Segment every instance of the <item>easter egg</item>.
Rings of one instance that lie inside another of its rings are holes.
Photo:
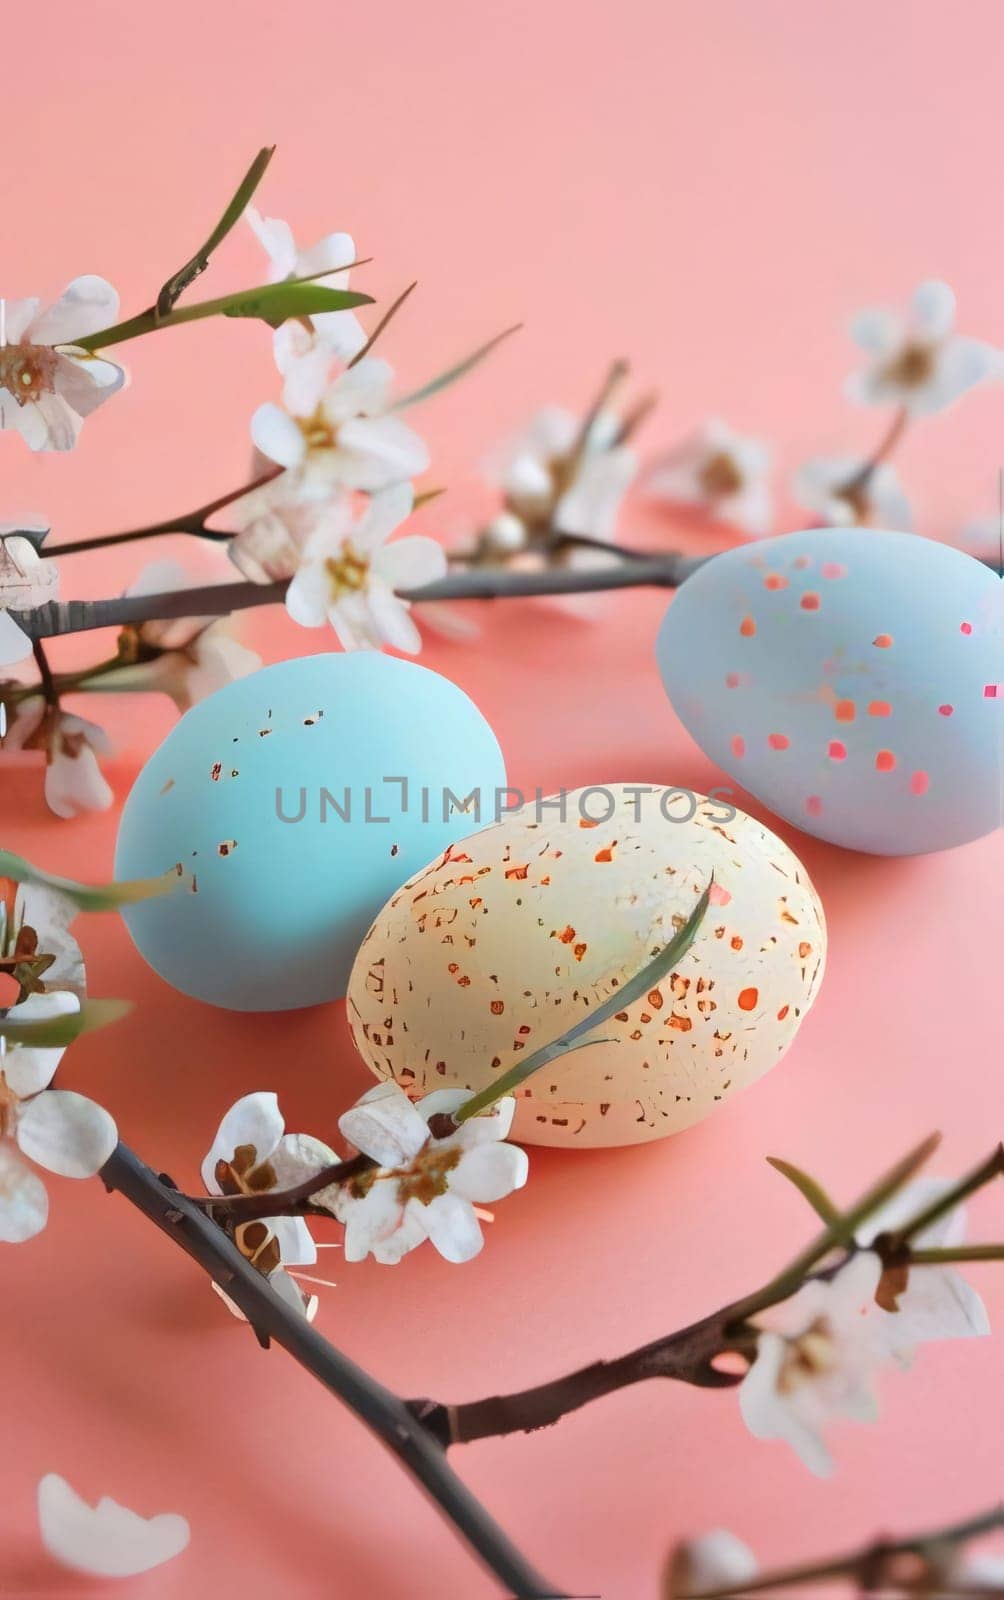
[[[235,1011],[280,1010],[329,1001],[343,995],[354,956],[372,918],[389,893],[436,852],[477,826],[481,807],[494,816],[497,790],[505,785],[504,763],[493,732],[471,700],[450,681],[418,665],[370,652],[319,655],[283,662],[230,684],[187,712],[143,768],[125,804],[118,839],[115,874],[120,878],[148,877],[175,868],[184,879],[172,895],[131,905],[123,913],[139,951],[166,981],[188,994]]]
[[[862,851],[893,855],[940,850],[978,838],[1001,825],[1004,760],[1004,585],[993,570],[954,548],[904,533],[842,529],[802,531],[731,550],[702,565],[679,589],[658,634],[657,656],[666,690],[682,722],[711,759],[775,812],[821,838]]]
[[[518,1089],[515,1134],[525,1142],[571,1147],[631,1144],[658,1138],[690,1126],[769,1069],[787,1049],[818,990],[827,940],[821,905],[805,870],[785,844],[755,820],[714,799],[650,785],[613,784],[529,804],[448,849],[395,893],[379,913],[360,950],[348,986],[348,1016],[356,1045],[373,1072],[417,1095],[445,1087],[480,1090],[529,1053],[561,1036],[667,946],[714,875],[711,902],[691,947],[647,996],[601,1022],[594,1040],[545,1066]]]

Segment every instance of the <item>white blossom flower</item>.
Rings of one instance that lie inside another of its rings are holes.
[[[165,1513],[146,1519],[105,1496],[93,1507],[81,1498],[62,1477],[50,1472],[40,1480],[36,1496],[41,1539],[47,1552],[63,1566],[98,1577],[117,1578],[135,1576],[160,1565],[182,1552],[190,1541],[189,1523],[181,1515]]]
[[[103,728],[58,706],[48,706],[40,694],[19,703],[14,723],[7,731],[6,744],[9,748],[44,750],[46,757],[45,798],[50,809],[63,819],[71,819],[85,812],[106,810],[113,802],[113,793],[99,766],[98,757],[111,754],[111,744]]]
[[[286,595],[286,607],[294,621],[311,628],[330,622],[345,650],[389,645],[414,655],[421,648],[421,636],[397,590],[422,586],[444,575],[447,563],[444,549],[428,537],[410,536],[388,544],[388,537],[411,512],[413,500],[410,484],[399,484],[374,494],[362,516],[354,522],[349,502],[342,498],[331,503],[306,541]]]
[[[229,511],[236,532],[228,546],[228,557],[249,581],[264,585],[291,578],[298,566],[308,537],[317,527],[331,498],[330,493],[320,494],[301,469],[283,472],[233,503]]]
[[[119,306],[117,292],[101,277],[86,275],[72,281],[57,302],[41,311],[39,299],[0,300],[0,428],[16,428],[33,450],[73,448],[84,417],[124,385],[125,374],[122,368],[77,346],[74,342],[114,324]]]
[[[345,290],[349,285],[349,266],[357,259],[352,235],[339,232],[330,234],[308,249],[299,250],[289,224],[279,219],[262,217],[254,206],[249,206],[244,215],[269,258],[270,266],[269,281],[278,282],[291,278],[309,278],[326,287]],[[366,344],[366,334],[352,310],[315,313],[310,317],[311,324],[328,349],[342,360],[351,360]]]
[[[873,1343],[878,1352],[891,1356],[902,1365],[910,1365],[915,1345],[943,1339],[984,1336],[990,1332],[989,1316],[979,1294],[952,1265],[926,1264],[900,1270],[893,1268],[886,1273],[879,1294],[879,1305],[891,1308],[870,1320]],[[858,1243],[868,1247],[882,1234],[896,1231],[939,1199],[954,1186],[947,1180],[919,1177],[903,1187],[858,1230]],[[910,1241],[917,1249],[949,1249],[964,1242],[966,1226],[965,1209],[960,1206],[942,1216]]]
[[[122,667],[81,680],[80,687],[91,692],[158,691],[169,695],[181,713],[231,682],[248,675],[262,667],[261,657],[238,641],[232,618],[191,617],[148,621],[123,628],[118,647]],[[128,597],[179,591],[187,586],[186,574],[176,563],[165,561],[148,564],[126,591]]]
[[[379,1165],[333,1190],[314,1197],[328,1206],[345,1226],[345,1259],[359,1262],[370,1252],[378,1262],[391,1265],[428,1238],[446,1260],[459,1263],[474,1258],[484,1243],[474,1204],[499,1200],[525,1184],[529,1164],[524,1150],[503,1142],[511,1126],[516,1102],[509,1096],[498,1102],[490,1113],[470,1118],[444,1137],[437,1137],[428,1126],[433,1117],[453,1114],[471,1096],[464,1090],[437,1090],[413,1105],[399,1086],[387,1081],[370,1090],[338,1120],[341,1133],[356,1147]]]
[[[56,597],[58,573],[55,563],[41,558],[37,546],[48,531],[47,524],[32,522],[0,523],[0,667],[22,660],[31,653],[31,640],[8,614],[9,610],[22,611],[35,609]]]
[[[35,1236],[47,1225],[48,1198],[44,1183],[22,1157],[48,1171],[64,1177],[81,1178],[94,1176],[109,1158],[117,1142],[116,1124],[104,1108],[76,1092],[49,1088],[62,1052],[59,1048],[35,1048],[0,1040],[0,1242],[20,1243]],[[65,988],[33,993],[13,1007],[18,1023],[44,1022],[79,1010],[79,995]]]
[[[320,1141],[306,1134],[287,1134],[275,1093],[254,1092],[239,1099],[224,1116],[201,1168],[206,1191],[212,1195],[258,1195],[291,1188],[337,1161],[335,1153]],[[316,1300],[301,1291],[286,1269],[315,1264],[318,1250],[304,1218],[281,1216],[239,1224],[234,1231],[234,1242],[250,1262],[267,1277],[274,1290],[310,1320],[316,1309]],[[225,1294],[221,1296],[232,1311],[236,1309]]]
[[[728,1529],[715,1529],[701,1536],[681,1543],[673,1553],[670,1570],[669,1597],[691,1595],[732,1588],[740,1590],[759,1575],[759,1566],[756,1558],[748,1546]]]
[[[885,530],[914,531],[911,509],[895,469],[891,464],[883,462],[872,468],[863,460],[846,457],[815,457],[804,462],[793,477],[792,490],[794,497],[802,507],[813,513],[828,527],[863,526]]]
[[[740,1408],[748,1429],[759,1439],[779,1438],[788,1442],[813,1473],[822,1477],[832,1472],[833,1462],[823,1438],[823,1428],[831,1418],[843,1416],[860,1421],[874,1421],[878,1412],[871,1379],[879,1360],[871,1330],[875,1315],[881,1314],[874,1301],[883,1268],[879,1257],[870,1251],[855,1256],[831,1281],[809,1280],[791,1299],[769,1312],[770,1324],[760,1335],[755,1358],[739,1389]]]
[[[505,509],[491,521],[482,538],[486,549],[503,557],[518,551],[536,534],[556,531],[609,540],[614,534],[620,505],[638,467],[634,451],[616,442],[621,424],[615,412],[600,411],[582,439],[582,421],[573,413],[555,405],[538,410],[524,431],[506,447],[489,469],[499,480],[505,496]]]
[[[266,456],[285,468],[303,470],[305,487],[322,497],[337,486],[370,493],[415,477],[429,466],[428,450],[420,437],[391,411],[393,372],[387,361],[368,355],[330,381],[331,354],[298,323],[288,322],[276,331],[274,342],[277,365],[284,378],[284,408],[269,401],[258,408],[251,421],[253,443]]]
[[[851,375],[845,388],[849,399],[863,405],[895,405],[914,415],[931,414],[948,406],[973,386],[1000,373],[1000,355],[991,345],[953,333],[956,305],[954,293],[948,285],[934,279],[920,284],[905,315],[879,309],[864,310],[853,319],[850,331],[855,342],[871,358],[869,364]]]
[[[760,441],[737,434],[723,421],[712,418],[653,466],[647,485],[652,496],[669,502],[702,507],[716,519],[736,527],[753,536],[762,536],[770,531],[773,508],[769,484],[770,452]]]

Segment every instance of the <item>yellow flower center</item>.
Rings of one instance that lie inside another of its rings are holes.
[[[778,1378],[778,1388],[781,1393],[789,1393],[805,1384],[821,1377],[834,1368],[836,1349],[831,1329],[825,1319],[818,1317],[802,1335],[789,1342]]]
[[[701,489],[708,499],[717,499],[737,493],[743,488],[743,476],[732,456],[727,451],[719,451],[709,456],[699,470],[698,477]]]
[[[886,380],[906,388],[919,388],[931,378],[934,369],[935,354],[933,345],[918,343],[906,344],[892,362],[887,365],[883,374]]]
[[[328,557],[324,566],[329,578],[333,601],[346,594],[361,591],[366,587],[369,570],[369,562],[357,553],[347,541],[339,557]]]

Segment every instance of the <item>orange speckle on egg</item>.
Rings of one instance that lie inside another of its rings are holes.
[[[856,715],[856,709],[855,702],[850,699],[837,700],[834,710],[836,720],[842,722],[854,722]]]
[[[737,1003],[740,1009],[746,1012],[754,1010],[758,1002],[759,996],[757,987],[748,987],[740,992]]]
[[[881,750],[876,754],[875,763],[876,770],[883,772],[890,772],[894,770],[896,765],[896,759],[894,753],[888,750]]]
[[[919,796],[924,795],[928,791],[930,784],[929,774],[921,769],[913,773],[910,780],[910,789],[913,794]]]
[[[798,948],[799,957],[804,961],[812,952],[812,944],[806,941],[800,941]]]
[[[494,999],[490,1003],[490,1013],[495,1016],[503,1015],[505,1007],[502,1000]]]
[[[753,637],[756,633],[756,625],[752,616],[747,615],[742,620],[739,631],[742,637]]]
[[[525,880],[528,875],[528,864],[511,867],[506,869],[504,875],[506,879]]]
[[[731,901],[732,897],[731,892],[715,880],[711,885],[709,892],[709,903],[719,906],[727,906]]]
[[[890,634],[880,633],[874,638],[873,643],[875,647],[884,649],[891,648],[893,644],[893,638]]]
[[[551,937],[557,937],[562,942],[566,944],[571,944],[575,937],[575,928],[568,924],[561,932],[553,932]]]
[[[661,1009],[664,1002],[660,989],[654,989],[647,995],[647,1003],[655,1010]]]
[[[789,1005],[785,1005],[777,1012],[777,1021],[783,1021],[789,1013]]]
[[[674,1030],[684,1032],[691,1031],[693,1025],[692,1018],[672,1012],[669,1018],[669,1027]]]
[[[586,818],[580,818],[578,822],[578,826],[583,829],[590,828],[595,828],[599,824],[597,822]]]
[[[830,740],[828,746],[828,754],[831,760],[842,761],[846,759],[847,755],[847,749],[843,742],[838,740]]]
[[[740,935],[733,935],[730,941],[730,945],[733,950],[738,952],[742,950],[744,941]]]
[[[766,575],[763,581],[765,588],[771,591],[779,591],[785,589],[788,585],[788,579],[779,573],[771,572]]]
[[[594,861],[598,863],[611,863],[614,859],[614,853],[616,846],[616,841],[608,847],[602,849],[595,854]]]
[[[782,751],[788,749],[791,742],[786,735],[776,732],[768,734],[768,744],[770,748],[776,751]]]
[[[819,610],[821,602],[819,594],[813,591],[809,591],[802,595],[800,602],[801,609],[813,612]]]
[[[731,748],[735,757],[741,759],[745,754],[745,741],[741,735],[734,735],[731,741]]]
[[[573,953],[576,961],[581,962],[587,950],[588,946],[584,941],[574,946]]]
[[[880,700],[872,700],[868,706],[868,715],[874,717],[887,717],[891,715],[892,708],[889,702]]]

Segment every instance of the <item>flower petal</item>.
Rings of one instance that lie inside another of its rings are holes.
[[[413,656],[420,651],[422,642],[421,635],[416,625],[409,615],[407,604],[399,599],[392,590],[378,580],[372,578],[367,591],[369,609],[374,623],[374,630],[379,641]]]
[[[331,423],[337,425],[357,416],[376,417],[388,410],[394,371],[387,361],[377,357],[366,357],[341,374],[330,387],[324,399],[324,412]]]
[[[0,667],[4,667],[20,661],[31,654],[32,644],[28,636],[7,612],[4,608],[0,607]]]
[[[251,421],[251,436],[256,448],[272,460],[287,468],[298,466],[306,454],[305,442],[301,432],[292,418],[273,402],[266,402],[255,411]]]
[[[32,342],[49,345],[72,344],[78,339],[94,334],[114,324],[119,313],[119,297],[114,288],[104,279],[95,275],[83,275],[71,281],[58,301],[44,311],[31,322],[29,333]]]
[[[26,1099],[48,1088],[63,1053],[63,1048],[38,1048],[22,1045],[12,1045],[0,1054],[0,1070],[4,1074],[8,1088],[20,1099]],[[10,1011],[11,1020],[24,1023],[40,1021],[74,1013],[81,1007],[77,994],[62,990],[43,994],[33,994]]]
[[[42,1542],[50,1555],[64,1566],[100,1577],[127,1577],[146,1572],[173,1558],[186,1548],[190,1539],[189,1523],[180,1515],[165,1513],[146,1519],[105,1496],[92,1508],[58,1475],[50,1472],[39,1481],[37,1501]]]
[[[417,476],[429,466],[428,450],[423,440],[400,419],[392,416],[374,417],[353,417],[341,424],[338,433],[338,473],[347,486],[373,493],[386,487]]]
[[[23,1153],[46,1170],[68,1178],[85,1178],[94,1176],[106,1162],[116,1147],[118,1136],[114,1120],[102,1106],[73,1091],[47,1090],[33,1098],[21,1111],[17,1125],[17,1142]]]
[[[409,1200],[406,1207],[406,1215],[422,1227],[439,1253],[448,1261],[459,1264],[475,1257],[483,1247],[484,1239],[478,1220],[469,1201],[449,1190],[426,1204],[414,1199]]]
[[[284,1132],[284,1121],[278,1106],[277,1095],[273,1092],[257,1091],[242,1097],[224,1115],[209,1151],[202,1164],[201,1171],[203,1182],[209,1194],[220,1194],[215,1175],[217,1163],[221,1160],[230,1162],[237,1147],[252,1146],[256,1153],[256,1165],[268,1160],[275,1151]]]
[[[916,334],[929,341],[940,341],[951,333],[955,321],[956,299],[954,292],[946,282],[931,279],[921,284],[914,293],[911,305],[911,325]]]
[[[286,1266],[308,1266],[317,1262],[317,1250],[315,1242],[304,1219],[295,1217],[277,1217],[269,1220],[269,1227],[279,1247],[282,1264]]]
[[[45,1228],[48,1216],[48,1198],[44,1183],[20,1158],[7,1139],[0,1142],[0,1243],[20,1243],[34,1237]]]
[[[263,217],[253,205],[249,205],[243,214],[269,258],[270,266],[270,281],[277,282],[295,274],[297,263],[297,251],[294,236],[288,223],[280,219]]]
[[[371,553],[384,543],[396,529],[412,512],[414,497],[411,483],[402,482],[383,489],[373,495],[365,511],[352,533],[352,543],[363,553]]]
[[[504,1198],[526,1183],[529,1163],[526,1152],[517,1146],[505,1143],[480,1144],[464,1151],[458,1166],[449,1174],[449,1190],[475,1203],[490,1203]]]
[[[728,1588],[741,1589],[759,1574],[758,1562],[749,1547],[729,1530],[717,1529],[679,1546],[673,1565],[674,1592],[689,1593]]]
[[[377,1247],[388,1243],[401,1226],[405,1218],[405,1208],[399,1197],[397,1180],[377,1178],[362,1198],[349,1197],[344,1190],[336,1208],[338,1216],[345,1226],[344,1255],[346,1262],[362,1261],[371,1250],[376,1256]],[[419,1243],[424,1231],[414,1242]]]
[[[291,580],[285,594],[285,603],[287,611],[292,620],[305,627],[319,627],[324,625],[327,619],[331,593],[331,584],[328,574],[320,563],[311,562],[300,567]]]
[[[425,1121],[397,1083],[385,1082],[366,1092],[359,1101],[339,1118],[339,1130],[348,1141],[383,1167],[400,1167],[410,1163],[429,1139],[429,1130]]]
[[[393,542],[380,551],[374,561],[374,570],[389,587],[398,590],[421,587],[437,580],[446,574],[448,564],[446,553],[442,546],[432,538],[410,535]]]

